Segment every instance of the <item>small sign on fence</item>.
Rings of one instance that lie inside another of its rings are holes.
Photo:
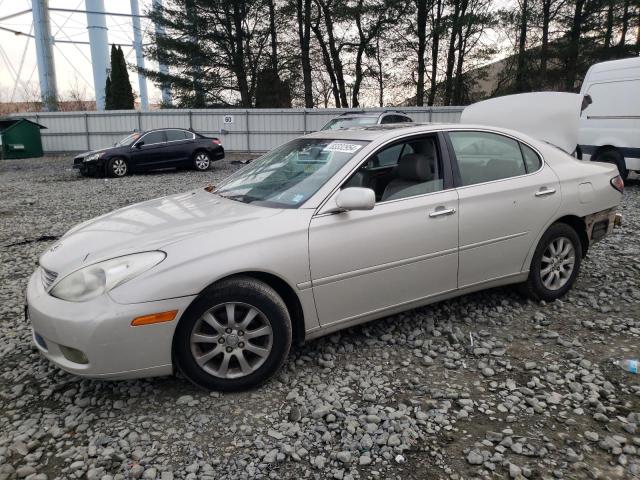
[[[224,124],[232,124],[234,123],[234,119],[233,115],[225,115],[223,121]]]

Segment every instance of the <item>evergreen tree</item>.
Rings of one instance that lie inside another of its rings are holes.
[[[113,103],[111,89],[111,83],[110,76],[107,76],[105,88],[105,109],[108,110],[112,110],[113,108]]]
[[[110,75],[107,79],[105,90],[105,109],[110,110],[125,110],[134,108],[134,96],[128,74],[126,63],[122,49],[112,44],[111,53],[111,71]]]

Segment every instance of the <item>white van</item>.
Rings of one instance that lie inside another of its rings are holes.
[[[629,171],[640,172],[640,57],[604,62],[591,66],[585,77],[581,90],[583,98],[587,95],[591,98],[591,103],[581,113],[579,136],[579,147],[583,159],[613,163],[617,164],[622,177],[626,178]]]

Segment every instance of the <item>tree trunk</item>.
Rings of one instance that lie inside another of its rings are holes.
[[[244,44],[243,15],[242,15],[240,2],[234,2],[233,7],[234,37],[235,46],[234,65],[234,69],[236,73],[241,100],[241,105],[246,108],[251,107],[251,99],[245,65]]]
[[[275,5],[274,0],[268,0],[269,14],[269,28],[271,40],[271,57],[272,67],[275,73],[278,74],[278,65],[277,42],[277,37],[275,13]]]
[[[435,99],[437,84],[437,64],[439,56],[439,46],[442,16],[442,0],[437,0],[436,5],[436,13],[435,18],[432,14],[432,35],[431,76],[430,89],[428,99],[428,105],[433,106]]]
[[[447,60],[447,64],[445,76],[445,84],[444,105],[450,105],[452,93],[453,81],[453,72],[455,64],[456,40],[458,28],[460,9],[460,2],[456,1],[454,4],[454,10],[452,18],[452,25],[448,51]]]
[[[341,106],[340,96],[337,84],[335,73],[328,48],[318,24],[316,24],[311,27],[320,46],[326,71],[330,79],[336,108],[340,108]]]
[[[619,56],[622,57],[624,54],[625,45],[629,22],[629,4],[630,4],[629,0],[625,0],[622,21],[621,37],[618,45],[618,49],[620,50]]]
[[[379,89],[379,106],[382,107],[384,106],[384,79],[382,69],[382,62],[380,52],[379,37],[377,37],[376,42],[376,59],[378,67],[377,77]]]
[[[521,15],[521,19],[519,37],[516,78],[516,92],[524,92],[527,90],[526,83],[525,63],[527,34],[528,6],[528,0],[523,0]]]
[[[549,45],[549,32],[551,12],[551,4],[552,0],[543,0],[543,11],[542,28],[541,51],[540,76],[543,86],[546,79]]]
[[[585,0],[576,0],[575,5],[573,19],[569,35],[568,42],[566,67],[565,88],[566,91],[570,92],[574,91],[576,78],[577,74],[576,70],[577,66],[577,57],[579,53],[579,42],[581,33],[583,17],[583,8]]]
[[[310,45],[311,11],[311,0],[297,0],[296,5],[297,10],[298,30],[303,78],[305,105],[306,108],[313,108],[314,104],[313,99],[311,74]]]
[[[416,0],[417,6],[417,28],[418,46],[417,53],[418,57],[417,68],[416,106],[424,106],[425,82],[425,65],[426,37],[427,7],[427,0]]]
[[[327,32],[329,50],[339,94],[340,102],[340,106],[344,108],[348,108],[348,104],[342,63],[334,35],[334,29],[331,9],[324,3],[320,3],[321,6]]]

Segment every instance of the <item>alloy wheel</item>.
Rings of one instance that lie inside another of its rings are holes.
[[[115,175],[119,177],[124,176],[127,172],[127,165],[125,161],[122,159],[118,158],[114,160],[113,159],[112,168],[114,175]]]
[[[266,316],[258,309],[248,304],[237,302],[227,302],[216,306],[206,311],[195,323],[190,336],[191,353],[195,361],[204,371],[216,377],[226,379],[244,377],[254,372],[261,367],[269,356],[273,345],[273,333],[271,324]]]
[[[198,153],[195,158],[195,162],[196,166],[199,170],[205,170],[209,167],[210,161],[208,155],[205,153]]]
[[[549,243],[544,252],[541,259],[540,278],[544,287],[550,290],[557,290],[561,288],[568,282],[572,275],[575,263],[575,249],[570,239],[566,237],[562,236],[555,238]]]

